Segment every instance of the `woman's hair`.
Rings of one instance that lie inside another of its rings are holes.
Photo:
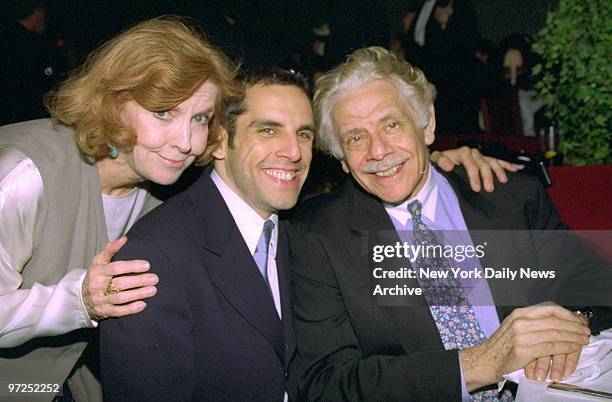
[[[136,144],[136,132],[121,121],[121,109],[126,102],[132,100],[151,112],[170,110],[186,100],[206,81],[210,81],[218,87],[219,93],[216,106],[218,112],[226,102],[239,94],[234,78],[237,70],[223,53],[210,44],[202,35],[182,18],[171,16],[164,16],[137,24],[107,42],[91,54],[83,65],[59,86],[58,90],[49,94],[45,100],[54,122],[70,127],[74,130],[78,146],[83,154],[98,160],[108,157],[112,146],[128,153]],[[206,151],[196,159],[196,164],[206,164],[211,160],[213,151],[220,142],[217,117],[220,113],[216,113],[211,124]]]

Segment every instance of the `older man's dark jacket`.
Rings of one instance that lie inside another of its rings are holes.
[[[300,389],[305,400],[387,401],[396,400],[431,401],[461,401],[460,370],[458,352],[445,350],[423,296],[408,296],[406,306],[387,306],[373,295],[372,246],[378,244],[393,244],[399,240],[393,224],[380,201],[365,192],[352,180],[348,180],[338,192],[312,199],[294,217],[290,238],[295,319],[301,376]],[[576,253],[569,232],[552,240],[548,235],[566,229],[545,191],[536,179],[526,175],[513,175],[508,184],[498,185],[493,193],[473,193],[464,175],[454,173],[446,176],[458,197],[462,213],[474,244],[480,244],[488,240],[487,252],[480,262],[483,267],[554,267],[558,280],[526,281],[497,280],[489,283],[501,322],[517,305],[528,305],[550,300],[566,305],[579,301],[585,304],[609,304],[612,281],[612,268],[586,253]],[[392,270],[410,266],[407,260],[378,264]],[[405,281],[408,286],[419,287],[414,279]],[[489,230],[497,232],[480,232],[476,230]]]

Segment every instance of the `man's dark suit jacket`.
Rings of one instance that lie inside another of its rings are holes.
[[[305,400],[356,401],[408,400],[419,401],[461,401],[460,369],[457,351],[445,351],[423,296],[406,296],[413,301],[411,306],[381,306],[372,293],[372,244],[394,244],[399,238],[388,215],[379,201],[359,188],[351,179],[337,193],[320,197],[306,204],[294,217],[290,239],[295,320],[300,372],[299,388]],[[520,282],[507,281],[489,282],[501,322],[520,301],[526,305],[548,300],[559,300],[571,286],[574,296],[588,304],[591,293],[608,294],[612,281],[612,270],[590,262],[585,256],[570,255],[554,248],[540,236],[529,235],[545,229],[564,229],[556,211],[539,182],[528,176],[514,175],[508,184],[496,186],[495,193],[473,193],[464,175],[452,174],[448,178],[458,197],[461,209],[474,244],[482,243],[474,229],[507,230],[494,235],[505,237],[497,249],[488,249],[480,264],[488,267],[491,259],[502,257],[501,262],[516,267],[537,267],[548,260],[555,263],[569,262],[571,272],[558,272],[559,277],[572,276],[572,281],[559,282],[547,281],[530,290],[522,289]],[[376,265],[390,269],[409,266],[408,260],[396,259],[393,263]],[[577,287],[582,286],[585,293],[576,296]],[[408,284],[418,287],[416,280],[408,280]],[[531,228],[531,232],[513,230]]]
[[[280,232],[277,261],[283,320],[279,319],[270,293],[222,197],[210,177],[208,168],[193,185],[141,219],[128,234],[128,241],[114,260],[144,259],[150,261],[151,271],[159,276],[158,293],[146,301],[147,306],[143,312],[122,318],[105,320],[101,325],[101,364],[104,399],[110,401],[133,401],[140,400],[163,401],[281,401],[286,391],[293,400],[296,394],[289,368],[295,349],[291,307],[286,236]]]

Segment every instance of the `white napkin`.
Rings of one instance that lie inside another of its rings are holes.
[[[608,392],[612,391],[612,329],[608,329],[595,336],[590,337],[589,344],[582,350],[578,366],[575,372],[562,382],[568,383],[584,387]],[[507,380],[518,383],[521,378],[525,376],[522,368],[511,373],[504,375],[504,379],[497,386],[500,391]],[[548,378],[545,382],[552,382]]]

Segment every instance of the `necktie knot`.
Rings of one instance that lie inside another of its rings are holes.
[[[272,220],[265,220],[257,246],[255,252],[253,256],[261,274],[266,282],[268,282],[267,275],[267,265],[269,245],[271,237],[271,235],[275,225]]]
[[[271,236],[273,230],[275,225],[272,220],[266,220],[264,223],[258,244],[256,250],[256,252],[268,253],[269,244]]]
[[[421,218],[422,204],[419,200],[414,200],[408,204],[407,208],[412,217],[413,221],[419,223],[421,222]]]

